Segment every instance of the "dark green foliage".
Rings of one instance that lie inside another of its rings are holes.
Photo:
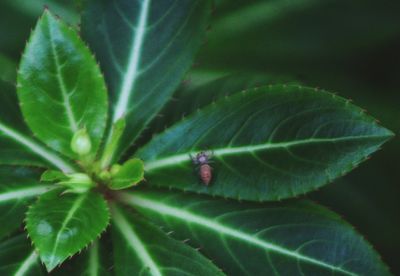
[[[214,28],[209,36],[211,43],[205,46],[199,56],[201,66],[189,71],[189,81],[182,83],[204,38],[212,9],[211,1],[91,0],[74,2],[82,11],[82,24],[77,28],[77,14],[63,8],[74,4],[45,0],[74,26],[69,26],[46,9],[30,36],[19,65],[16,89],[11,84],[15,81],[13,51],[0,49],[0,241],[0,274],[15,275],[96,275],[390,275],[388,268],[365,239],[337,215],[315,203],[301,199],[267,202],[296,197],[319,188],[348,173],[381,147],[394,134],[348,100],[320,89],[310,88],[308,84],[336,82],[336,76],[322,70],[328,61],[334,62],[336,53],[341,53],[339,60],[348,58],[352,50],[364,45],[377,45],[397,32],[391,12],[377,25],[385,30],[379,34],[358,22],[354,26],[358,36],[342,36],[348,40],[347,45],[335,40],[337,27],[313,24],[315,19],[330,22],[334,16],[326,13],[310,16],[322,7],[343,11],[343,21],[340,26],[348,24],[356,4],[350,3],[347,10],[339,9],[345,1],[234,1],[216,1],[218,9],[212,18]],[[200,167],[191,158],[203,150],[209,155],[213,178],[208,187],[199,180]],[[312,196],[330,204],[350,191],[340,183]],[[13,7],[15,13],[29,13],[30,21],[35,15],[39,1],[23,5],[18,1],[5,0],[0,7]],[[376,213],[356,191],[352,197],[342,199],[344,211],[356,201],[376,220]],[[328,33],[320,36],[330,43],[324,47],[310,39],[322,29]],[[297,34],[304,28],[310,30],[310,35]],[[397,113],[393,110],[382,117],[387,118]],[[360,10],[369,10],[370,0]],[[299,24],[292,23],[300,18],[306,19]],[[379,6],[376,15],[386,9]],[[85,42],[77,35],[80,29]]]

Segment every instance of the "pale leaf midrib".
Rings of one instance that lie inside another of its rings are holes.
[[[151,257],[150,253],[146,249],[143,243],[134,231],[127,220],[124,217],[116,207],[112,207],[113,215],[113,219],[118,229],[122,235],[127,241],[127,243],[136,254],[141,261],[145,266],[149,268],[153,276],[162,276],[161,272],[158,268],[156,263]]]
[[[324,143],[333,142],[340,142],[356,140],[379,138],[384,138],[387,136],[374,136],[351,136],[336,138],[314,138],[301,140],[297,140],[288,142],[281,142],[275,143],[267,142],[264,144],[253,145],[249,146],[229,147],[225,148],[210,149],[214,157],[231,155],[243,153],[249,153],[258,151],[263,150],[275,149],[280,148],[288,148],[294,146],[302,145]],[[145,171],[149,172],[153,170],[159,169],[165,167],[173,166],[181,163],[186,162],[191,160],[190,155],[194,155],[199,151],[188,151],[188,152],[159,159],[153,161],[145,162]]]
[[[75,201],[68,212],[58,232],[54,243],[52,252],[50,256],[51,256],[49,263],[52,267],[56,261],[56,256],[55,252],[57,251],[61,235],[65,230],[69,222],[70,222],[74,215],[78,210],[81,206],[84,201],[88,196],[88,192],[84,194],[79,196]]]
[[[98,242],[96,239],[90,249],[89,254],[89,259],[88,274],[91,276],[97,276],[99,271],[99,249]]]
[[[14,141],[17,142],[36,154],[49,162],[62,171],[70,173],[76,171],[72,167],[63,160],[56,155],[48,151],[43,147],[32,140],[26,137],[14,130],[8,127],[0,122],[0,131],[5,135]]]
[[[142,208],[147,209],[160,214],[163,216],[169,216],[186,222],[187,223],[195,224],[201,227],[207,228],[219,234],[223,234],[245,241],[254,245],[278,254],[293,258],[318,266],[347,275],[355,276],[358,275],[342,268],[325,263],[324,262],[301,254],[297,252],[293,252],[278,245],[264,241],[235,229],[233,229],[219,222],[215,222],[207,218],[194,214],[184,209],[179,209],[163,203],[150,199],[145,196],[136,194],[120,193],[120,199],[125,203],[134,207],[138,206]]]
[[[14,274],[14,276],[19,276],[30,275],[28,274],[27,274],[32,266],[38,261],[38,256],[35,251],[32,251],[32,252],[23,262],[19,267],[17,271]]]
[[[0,203],[5,202],[16,200],[21,200],[19,199],[34,197],[38,195],[42,194],[49,190],[50,187],[51,189],[51,186],[43,185],[37,185],[39,186],[34,186],[27,188],[22,188],[16,189],[12,191],[3,192],[2,194],[0,191]]]
[[[59,60],[58,54],[54,44],[51,26],[48,23],[49,38],[51,46],[52,53],[54,58],[56,70],[57,70],[56,75],[60,90],[62,94],[64,107],[65,107],[66,112],[70,128],[70,129],[74,134],[78,129],[78,124],[74,116],[70,101],[70,97],[67,90],[64,80],[62,76],[61,67]]]
[[[140,12],[138,18],[137,28],[134,36],[133,37],[131,50],[129,54],[129,59],[127,65],[127,69],[125,74],[123,78],[121,88],[118,94],[119,95],[118,99],[117,104],[113,118],[113,122],[115,122],[123,116],[124,116],[127,109],[128,103],[131,96],[132,91],[135,86],[136,81],[139,71],[139,67],[142,48],[144,39],[146,32],[147,19],[149,12],[149,8],[151,0],[146,0],[141,4]]]

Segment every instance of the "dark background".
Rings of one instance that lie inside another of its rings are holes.
[[[216,0],[206,41],[198,56],[196,64],[187,76],[193,86],[233,73],[249,73],[299,81],[309,86],[326,89],[344,97],[353,99],[354,103],[366,109],[386,127],[398,134],[400,130],[400,1],[395,0],[228,0]],[[339,213],[370,241],[379,252],[394,274],[400,275],[399,251],[400,245],[400,163],[400,139],[396,136],[368,161],[345,177],[308,196]],[[0,0],[0,80],[14,83],[17,64],[31,29],[42,12],[45,5],[69,23],[78,26],[79,22],[79,1],[45,0]]]

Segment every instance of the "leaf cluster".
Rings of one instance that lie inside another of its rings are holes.
[[[186,89],[180,85],[203,40],[211,10],[210,1],[130,1],[88,1],[83,6],[81,34],[46,10],[32,32],[18,68],[16,98],[14,90],[1,82],[0,105],[0,222],[5,226],[0,229],[0,274],[9,275],[71,274],[82,275],[253,275],[257,274],[292,275],[388,275],[389,271],[366,240],[339,216],[315,203],[303,199],[279,200],[293,198],[317,189],[352,170],[382,146],[393,134],[348,100],[326,91],[307,87],[288,77],[271,79],[251,76],[228,76],[200,86]],[[203,184],[192,158],[201,152],[209,152],[212,180],[209,186]],[[23,220],[30,242],[18,230]]]

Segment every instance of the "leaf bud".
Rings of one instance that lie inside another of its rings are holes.
[[[89,135],[88,135],[87,131],[85,128],[78,130],[74,135],[71,141],[71,150],[81,156],[86,155],[90,152],[92,147]]]

